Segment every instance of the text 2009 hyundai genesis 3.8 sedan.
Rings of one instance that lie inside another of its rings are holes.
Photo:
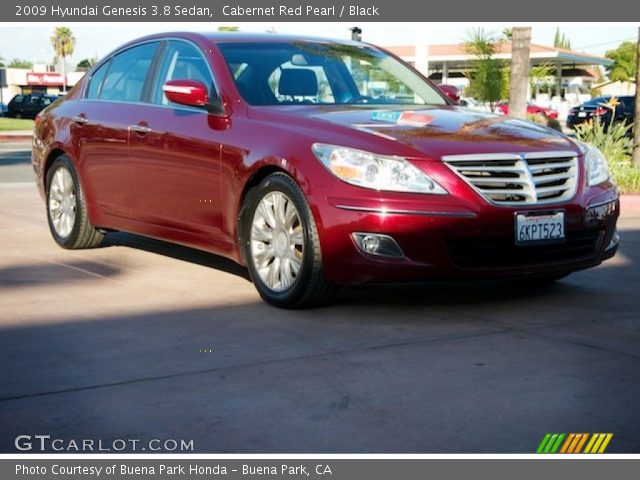
[[[619,243],[615,227],[619,211],[618,195],[601,152],[549,129],[528,122],[466,110],[454,105],[420,74],[383,49],[363,43],[270,35],[172,33],[150,36],[128,43],[101,60],[68,94],[38,115],[35,129],[33,163],[54,240],[65,249],[98,247],[108,230],[132,232],[209,251],[246,265],[259,293],[266,301],[281,307],[304,307],[326,302],[337,285],[463,278],[507,277],[548,282],[613,257]]]

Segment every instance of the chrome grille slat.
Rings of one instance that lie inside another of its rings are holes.
[[[490,202],[499,205],[531,205],[567,201],[573,197],[577,188],[578,160],[574,152],[538,152],[526,154],[480,154],[443,156],[442,160],[480,194]]]
[[[571,178],[571,173],[564,173],[562,174],[558,174],[539,176],[534,176],[534,181],[536,185],[545,184],[543,183],[548,183],[560,180],[566,180]]]
[[[533,164],[529,165],[529,168],[532,173],[549,169],[569,168],[573,165],[573,161],[568,161],[561,163],[557,162],[546,164]]]

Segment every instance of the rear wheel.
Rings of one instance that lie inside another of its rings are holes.
[[[20,112],[16,112],[15,117],[17,119],[22,119],[23,117],[22,113]]]
[[[104,238],[105,234],[94,228],[89,221],[86,203],[78,177],[71,161],[65,154],[56,159],[47,172],[46,181],[46,197],[48,222],[54,240],[62,247],[68,249],[79,249],[98,247]]]
[[[337,288],[324,278],[318,232],[311,211],[299,186],[287,174],[277,173],[269,176],[247,194],[243,210],[243,250],[251,277],[261,297],[269,303],[282,308],[304,308],[327,303]]]

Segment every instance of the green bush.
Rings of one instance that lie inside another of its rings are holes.
[[[612,178],[622,193],[640,193],[640,168],[633,163],[631,157],[633,146],[633,138],[628,134],[633,126],[622,123],[610,123],[607,128],[598,118],[595,121],[586,122],[576,127],[576,138],[580,141],[590,144],[600,149],[607,160]]]
[[[558,131],[562,131],[561,124],[555,119],[547,118],[545,115],[538,113],[532,114],[527,115],[527,119],[532,122],[543,125]]]

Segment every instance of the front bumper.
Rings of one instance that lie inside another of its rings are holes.
[[[587,198],[582,197],[560,205],[508,207],[490,205],[486,202],[476,202],[466,208],[462,204],[433,207],[422,207],[363,199],[326,197],[315,213],[319,220],[325,277],[340,284],[379,283],[441,279],[519,277],[566,273],[595,266],[614,255],[618,245],[616,222],[619,215],[619,202],[616,188],[610,185],[594,192]],[[531,246],[515,246],[514,213],[519,212],[540,213],[565,211],[566,239],[563,243]],[[367,232],[388,235],[396,241],[405,256],[399,258],[387,258],[365,254],[358,249],[352,237],[352,232]]]

